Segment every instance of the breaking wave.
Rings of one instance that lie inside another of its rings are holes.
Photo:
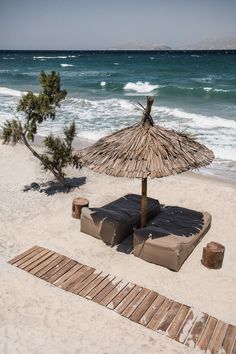
[[[161,95],[177,96],[184,97],[188,96],[195,97],[202,97],[214,99],[235,99],[236,97],[236,90],[231,90],[223,88],[207,87],[209,86],[203,87],[183,87],[179,86],[163,85],[164,86],[159,86],[158,94]]]
[[[0,95],[5,96],[21,97],[21,96],[26,93],[18,90],[12,89],[5,87],[0,87]]]
[[[63,66],[61,67],[72,67],[75,66],[71,64],[67,64],[65,63],[66,64],[63,63],[59,65]]]
[[[123,89],[126,90],[137,91],[135,92],[142,93],[146,93],[151,92],[159,88],[161,86],[157,85],[153,85],[148,82],[145,82],[139,81],[135,83],[129,82],[125,85]]]
[[[78,128],[78,135],[83,138],[95,140],[112,132],[130,125],[139,122],[142,116],[142,110],[136,105],[125,99],[114,98],[95,100],[91,100],[74,97],[68,97],[62,104],[56,119],[53,123],[50,120],[43,123],[38,133],[43,136],[51,132],[58,134],[62,133],[63,127],[74,119]],[[178,107],[172,108],[165,106],[158,106],[154,105],[152,111],[152,115],[155,121],[164,127],[181,131],[185,130],[188,132],[197,136],[201,142],[205,144],[214,151],[216,157],[227,160],[236,161],[236,121],[232,119],[226,119],[220,116],[213,115],[213,116],[189,112]],[[25,92],[4,87],[0,87],[0,93],[1,97],[0,106],[0,126],[10,113],[9,106],[16,107],[17,102],[16,98],[21,96]]]
[[[162,114],[162,116],[169,117],[173,117],[181,119],[188,120],[188,124],[195,123],[196,126],[209,129],[215,128],[219,128],[236,129],[236,122],[235,120],[225,119],[223,117],[215,116],[208,116],[200,114],[187,112],[178,108],[170,108],[163,106],[154,106],[152,111],[158,114]]]
[[[33,56],[34,61],[35,60],[40,59],[65,59],[68,57],[66,56]]]

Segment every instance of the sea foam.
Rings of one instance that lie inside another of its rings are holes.
[[[135,91],[139,93],[146,93],[151,92],[160,87],[159,85],[153,85],[148,82],[143,82],[139,81],[135,83],[129,82],[124,86],[124,90],[128,90]]]
[[[223,117],[215,116],[208,116],[200,114],[187,112],[181,109],[177,108],[170,108],[163,106],[154,106],[153,108],[153,112],[160,113],[164,114],[166,116],[170,116],[184,119],[189,120],[188,124],[191,124],[191,121],[195,123],[198,127],[209,128],[207,129],[217,128],[221,128],[236,129],[236,121],[234,120],[224,119]]]
[[[72,67],[75,66],[71,64],[67,64],[65,63],[66,64],[63,63],[59,65],[63,66],[61,67]]]
[[[33,56],[34,61],[35,60],[40,59],[65,59],[68,57],[66,56]]]
[[[21,97],[22,95],[26,93],[26,92],[21,91],[12,89],[5,87],[0,87],[0,95],[7,96]]]
[[[232,92],[230,90],[224,89],[220,89],[209,87],[204,87],[203,90],[207,92]]]

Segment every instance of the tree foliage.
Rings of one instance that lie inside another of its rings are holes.
[[[60,75],[53,71],[49,74],[42,71],[39,78],[41,89],[40,94],[35,94],[30,91],[21,97],[17,106],[17,112],[21,112],[24,117],[23,121],[17,118],[12,119],[5,122],[3,130],[3,143],[7,144],[8,143],[16,144],[20,141],[24,143],[29,150],[40,160],[42,165],[45,170],[50,170],[59,181],[63,184],[65,184],[65,174],[62,169],[71,164],[78,168],[79,164],[78,161],[72,150],[72,144],[73,140],[76,135],[76,127],[74,122],[70,124],[70,126],[64,129],[64,139],[50,135],[44,139],[44,144],[46,148],[46,153],[40,154],[33,149],[29,142],[33,142],[39,126],[42,122],[48,119],[54,120],[56,116],[56,110],[60,107],[61,101],[65,98],[67,94],[66,90],[61,90]]]
[[[46,152],[42,156],[43,162],[42,162],[44,170],[48,170],[50,167],[57,171],[60,176],[65,176],[63,169],[69,165],[72,165],[78,168],[79,164],[76,155],[73,155],[72,146],[73,139],[76,135],[76,129],[75,122],[72,122],[68,128],[67,126],[64,130],[65,139],[58,138],[60,137],[55,137],[51,134],[44,139],[44,144],[47,148]]]
[[[3,143],[6,144],[12,142],[12,144],[16,144],[21,138],[22,127],[20,121],[19,121],[16,119],[15,119],[10,120],[12,121],[8,120],[4,123],[3,136]]]

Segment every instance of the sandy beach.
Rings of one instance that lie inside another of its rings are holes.
[[[162,204],[181,206],[209,212],[212,216],[212,227],[177,273],[156,265],[148,263],[129,254],[107,246],[103,242],[80,232],[80,221],[71,217],[71,205],[74,197],[82,196],[90,200],[90,206],[100,206],[127,193],[140,193],[140,179],[115,178],[104,175],[98,175],[85,168],[79,170],[67,169],[68,176],[80,178],[81,186],[68,193],[47,193],[30,190],[26,192],[24,188],[34,182],[41,184],[51,180],[52,176],[42,171],[38,162],[21,144],[14,147],[0,144],[0,321],[0,354],[76,354],[101,353],[105,354],[132,353],[197,353],[197,349],[190,349],[160,334],[153,332],[122,317],[92,302],[59,289],[7,263],[13,257],[31,247],[37,245],[51,249],[97,269],[104,270],[140,285],[154,290],[177,301],[184,303],[227,322],[236,325],[236,307],[234,306],[236,298],[236,240],[235,236],[236,222],[235,214],[236,206],[236,185],[212,178],[192,173],[186,173],[161,179],[156,179],[148,181],[148,196],[159,199]],[[225,247],[225,256],[222,270],[209,270],[201,265],[202,248],[210,241],[222,243]]]

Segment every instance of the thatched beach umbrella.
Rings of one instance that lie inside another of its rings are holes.
[[[147,97],[147,106],[144,110],[143,116],[141,122],[116,132],[99,140],[94,144],[78,153],[82,163],[96,172],[118,177],[138,178],[142,178],[141,217],[141,227],[146,226],[147,200],[147,177],[154,178],[159,178],[184,172],[193,169],[203,167],[211,163],[214,157],[213,152],[203,145],[197,142],[194,137],[187,134],[164,128],[154,124],[152,117],[150,115],[153,102],[153,97]]]

